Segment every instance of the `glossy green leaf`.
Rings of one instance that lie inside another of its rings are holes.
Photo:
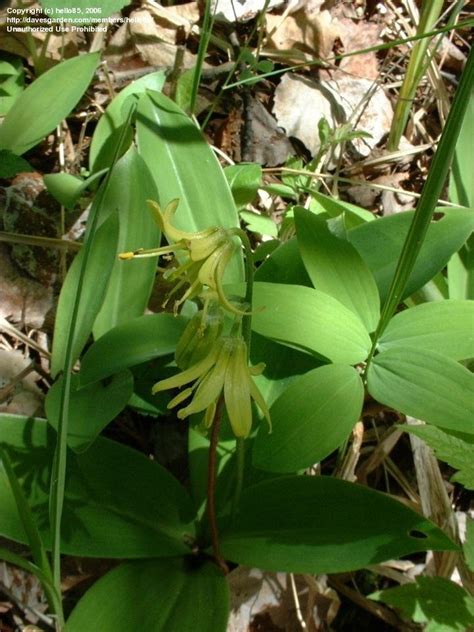
[[[47,15],[53,19],[63,19],[66,21],[72,21],[74,25],[95,23],[98,19],[107,18],[124,7],[130,4],[130,0],[102,0],[100,4],[94,5],[88,0],[40,0],[40,5],[50,10]]]
[[[112,174],[104,203],[109,209],[118,209],[119,225],[119,236],[116,252],[133,251],[139,248],[151,248],[160,246],[160,232],[147,206],[146,199],[156,199],[156,191],[150,174],[143,160],[133,147],[117,162]],[[93,331],[96,338],[115,326],[142,315],[148,303],[156,273],[157,258],[150,258],[122,261],[117,257],[111,270],[106,293],[102,307],[95,321]]]
[[[424,628],[427,632],[464,632],[474,626],[474,598],[454,582],[441,577],[418,577],[415,582],[376,592],[369,596],[372,599],[383,602],[402,611],[406,617],[420,624],[429,623],[428,627]]]
[[[173,221],[177,228],[188,231],[199,230],[214,226],[232,227],[239,226],[239,217],[227,181],[215,156],[199,130],[180,108],[168,98],[156,92],[150,92],[140,99],[137,114],[137,133],[139,152],[145,161],[154,179],[158,192],[160,205],[165,205],[175,198],[181,200]],[[243,280],[242,258],[234,257],[227,276],[229,282]]]
[[[314,289],[301,286],[258,282],[254,288],[254,296],[252,326],[254,331],[273,340],[319,354],[334,362],[340,363],[355,364],[364,360],[370,347],[370,338],[360,319],[338,301],[329,295]]]
[[[0,116],[5,116],[15,102],[17,98],[24,88],[24,71],[22,59],[16,55],[12,55],[2,50],[0,56]],[[0,176],[3,177],[12,177],[10,176]]]
[[[374,221],[376,217],[370,212],[360,207],[345,201],[333,198],[316,191],[311,191],[311,201],[310,210],[314,213],[326,213],[330,217],[337,217],[347,213],[358,220],[357,224]]]
[[[76,326],[74,330],[74,340],[72,353],[74,361],[78,358],[90,335],[94,321],[100,309],[106,293],[108,280],[116,258],[116,254],[118,234],[118,217],[116,213],[112,213],[106,221],[99,227],[94,235],[93,240],[82,287],[81,301],[79,306]],[[51,372],[54,378],[63,367],[70,325],[74,300],[77,291],[84,250],[81,250],[74,260],[68,272],[60,294],[54,332],[51,366]]]
[[[227,560],[269,571],[320,573],[336,573],[354,570],[419,551],[432,550],[457,550],[456,546],[435,525],[389,496],[359,485],[328,477],[293,476],[274,479],[249,487],[243,491],[239,508],[233,526],[221,527],[221,551]]]
[[[382,302],[386,299],[389,287],[410,225],[413,218],[413,212],[404,212],[364,224],[348,232],[348,239],[356,248],[369,267],[376,280]],[[444,216],[429,226],[427,234],[402,297],[406,298],[420,288],[442,270],[453,253],[462,246],[474,228],[474,214],[466,209],[444,209],[440,209]]]
[[[224,172],[230,187],[235,203],[238,207],[243,207],[253,201],[262,182],[262,166],[254,163],[244,164],[232,165],[225,168]]]
[[[348,436],[361,414],[364,394],[362,380],[355,369],[346,365],[329,364],[315,369],[298,378],[289,387],[273,404],[270,410],[273,430],[270,435],[267,428],[261,425],[254,445],[253,460],[255,467],[274,472],[289,473],[308,467],[320,461],[340,446]]]
[[[263,235],[267,235],[276,238],[278,234],[278,228],[274,221],[269,217],[249,211],[241,211],[239,214],[241,219],[245,221],[247,225],[246,227],[248,231],[254,232]]]
[[[295,211],[295,219],[298,244],[303,261],[315,288],[332,296],[338,300],[349,309],[359,316],[369,332],[375,330],[380,314],[380,302],[377,287],[374,278],[367,265],[352,244],[335,236],[329,229],[326,221],[307,210],[298,207]]]
[[[8,149],[17,154],[22,154],[37,144],[63,120],[74,108],[86,90],[93,76],[100,59],[99,53],[92,53],[72,58],[60,63],[35,80],[15,101],[15,107],[9,111],[0,128],[0,149]]]
[[[91,171],[96,171],[110,166],[113,155],[116,142],[116,136],[127,119],[128,111],[126,101],[129,97],[138,96],[146,92],[147,89],[157,91],[161,91],[165,80],[165,73],[162,71],[157,71],[146,75],[129,84],[113,99],[100,119],[94,131],[89,154],[89,166]]]
[[[445,429],[474,434],[474,375],[463,366],[434,352],[420,349],[413,350],[407,347],[396,347],[375,356],[368,371],[367,380],[368,391],[376,400],[405,414],[430,423]]]
[[[69,209],[73,209],[78,200],[91,185],[94,182],[103,176],[106,171],[105,169],[95,173],[86,179],[66,173],[62,173],[46,174],[43,179],[49,193],[64,206]]]
[[[165,313],[160,313],[136,318],[113,328],[95,342],[87,351],[82,361],[80,374],[82,386],[106,378],[126,368],[137,365],[157,357],[168,355],[174,353],[178,341],[186,325],[186,320],[182,317],[178,317]]]
[[[472,442],[465,441],[459,437],[444,431],[439,428],[429,425],[401,425],[401,429],[420,438],[428,444],[434,451],[438,459],[445,462],[458,471],[452,476],[451,480],[458,482],[470,490],[474,490],[474,471],[473,446]]]
[[[124,409],[133,393],[133,377],[129,371],[122,371],[106,383],[96,382],[80,389],[79,375],[72,375],[72,387],[70,397],[70,404],[68,428],[68,446],[77,451],[84,451],[97,437],[105,426],[110,422]],[[50,389],[46,398],[45,407],[49,423],[57,429],[61,391],[61,378]]]
[[[229,597],[226,579],[214,564],[207,562],[193,564],[191,560],[177,558],[131,562],[123,564],[109,572],[90,588],[77,605],[66,624],[66,632],[83,632],[90,628],[92,621],[95,629],[101,632],[116,632],[120,630],[156,632],[226,632],[229,609]]]
[[[382,351],[400,346],[412,349],[424,349],[434,351],[454,360],[462,360],[474,357],[474,301],[445,300],[434,302],[425,303],[401,312],[394,316],[380,338],[378,348]]]
[[[90,557],[134,558],[182,555],[189,551],[187,540],[194,534],[192,502],[183,487],[162,467],[142,454],[125,446],[100,437],[87,452],[77,455],[69,453],[62,535],[62,553]],[[54,450],[54,433],[44,420],[8,415],[0,415],[0,440],[6,447],[40,529],[41,535],[46,547],[50,546],[48,509],[49,499],[49,481]],[[6,476],[0,476],[0,535],[21,543],[27,542]]]

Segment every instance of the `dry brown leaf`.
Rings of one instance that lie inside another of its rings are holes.
[[[42,404],[44,396],[36,383],[39,378],[38,374],[32,371],[20,380],[12,383],[18,375],[28,367],[31,362],[29,358],[25,358],[21,352],[14,350],[0,349],[0,412],[3,413],[31,416],[37,415],[42,412]]]
[[[273,110],[279,125],[285,129],[288,135],[297,138],[303,142],[313,157],[318,152],[320,145],[318,130],[318,122],[324,116],[333,129],[348,121],[353,122],[353,128],[371,134],[370,138],[352,140],[352,144],[360,155],[367,156],[391,127],[392,111],[391,103],[381,88],[375,86],[370,80],[345,76],[329,80],[313,81],[300,76],[287,74],[283,78],[276,90]]]
[[[343,45],[344,53],[349,53],[368,48],[382,43],[380,37],[382,29],[380,25],[365,21],[357,22],[344,18],[338,21],[339,29],[339,35]],[[378,78],[379,74],[377,57],[375,52],[371,52],[343,58],[340,63],[339,68],[333,77],[342,75],[347,73],[354,77],[370,79],[374,80]]]

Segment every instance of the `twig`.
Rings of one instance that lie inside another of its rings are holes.
[[[220,552],[219,539],[216,514],[215,496],[216,488],[217,466],[217,449],[223,409],[224,403],[224,397],[221,395],[218,401],[212,425],[209,450],[208,472],[207,491],[207,512],[209,523],[212,547],[215,562],[225,575],[229,573],[229,569],[225,561]]]

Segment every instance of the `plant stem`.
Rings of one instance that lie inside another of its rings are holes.
[[[240,500],[243,483],[245,460],[245,440],[242,438],[236,438],[236,448],[235,452],[236,460],[236,481],[232,503],[232,521],[234,520]]]
[[[212,547],[215,562],[223,572],[224,574],[228,574],[229,570],[227,565],[220,552],[215,500],[217,472],[217,449],[223,409],[224,403],[224,398],[221,394],[217,404],[212,425],[209,450],[207,491],[207,512],[209,523]]]

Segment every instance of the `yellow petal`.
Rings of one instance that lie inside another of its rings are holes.
[[[189,249],[191,259],[194,261],[199,261],[207,258],[220,246],[224,243],[227,238],[227,234],[224,228],[214,228],[210,230],[209,234],[204,237],[195,237],[186,242]]]
[[[189,387],[181,392],[170,401],[167,406],[167,410],[173,408],[181,403],[191,395],[194,389]]]
[[[273,432],[272,431],[272,426],[270,413],[265,401],[261,393],[256,385],[251,377],[249,381],[250,387],[250,392],[251,396],[258,406],[264,415],[268,423],[269,427],[269,433]]]
[[[160,381],[155,384],[152,389],[152,394],[181,386],[195,380],[208,371],[214,365],[219,349],[219,345],[215,345],[207,356],[198,363],[188,369],[169,378]]]
[[[236,345],[228,364],[224,388],[224,393],[226,408],[233,431],[237,437],[244,438],[250,434],[252,423],[252,414],[250,394],[250,385],[247,364],[247,351],[245,342],[240,339],[236,339]]]

